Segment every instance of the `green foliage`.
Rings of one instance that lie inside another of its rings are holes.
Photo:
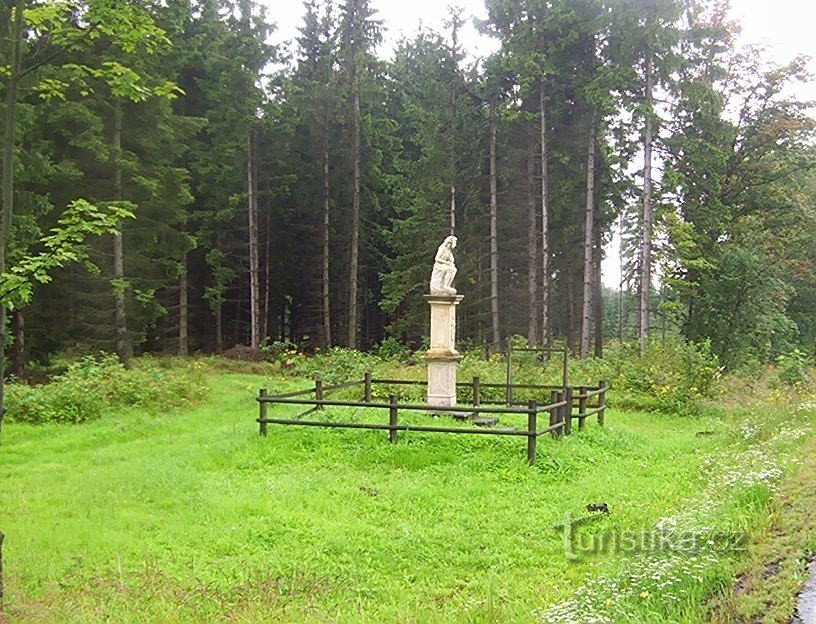
[[[304,359],[297,368],[297,374],[314,380],[321,379],[328,385],[362,380],[366,372],[373,371],[381,361],[374,355],[365,353],[355,350],[335,347],[325,352]]]
[[[44,250],[21,259],[7,272],[0,276],[0,301],[8,307],[24,305],[30,301],[35,283],[44,284],[50,282],[54,271],[71,263],[80,263],[89,258],[85,242],[88,237],[116,233],[123,219],[134,218],[130,205],[125,202],[112,202],[99,207],[80,199],[70,203],[48,235],[40,239],[39,244]]]
[[[653,410],[669,414],[699,414],[704,400],[712,397],[719,391],[722,369],[709,344],[695,345],[676,338],[665,342],[652,342],[641,355],[638,343],[613,344],[607,348],[605,358],[569,359],[569,376],[571,386],[596,386],[601,379],[608,383],[611,391],[607,398],[610,405],[628,408]],[[424,366],[412,366],[420,360],[410,355],[404,346],[393,340],[386,340],[381,349],[372,354],[336,347],[313,356],[305,356],[290,342],[273,343],[264,349],[269,360],[277,363],[287,374],[310,379],[322,379],[327,385],[361,380],[367,371],[380,378],[424,380]],[[563,365],[560,353],[544,361],[539,353],[517,352],[513,354],[513,380],[515,384],[533,384],[558,386],[562,383]],[[483,348],[466,352],[458,367],[458,381],[467,384],[478,375],[482,384],[505,384],[507,371],[504,353],[494,353],[486,360]],[[375,393],[382,398],[394,392],[404,400],[424,400],[424,388],[419,386],[374,386]],[[481,387],[482,400],[502,401],[506,395],[503,388]],[[535,397],[527,391],[517,391],[515,399],[519,401],[534,398],[540,401],[549,401],[550,391],[539,392]],[[463,403],[472,400],[470,386],[461,386],[458,392]],[[527,341],[517,336],[516,346],[525,347]]]
[[[299,355],[299,351],[298,346],[290,341],[273,341],[271,342],[265,341],[261,344],[260,348],[266,359],[272,362],[284,362]]]
[[[378,346],[375,352],[377,357],[385,361],[395,361],[406,362],[410,356],[410,348],[392,336],[383,340]]]
[[[99,418],[113,410],[135,407],[156,413],[202,399],[207,393],[195,369],[168,368],[149,358],[141,358],[134,369],[126,370],[112,354],[98,357],[87,356],[68,366],[68,370],[49,383],[37,386],[14,383],[8,385],[6,393],[7,418],[13,422],[44,423],[80,423]]]
[[[712,396],[718,389],[718,382],[721,378],[721,367],[709,344],[704,343],[699,345],[678,340],[671,340],[664,342],[652,341],[640,356],[640,346],[636,343],[609,346],[603,360],[576,362],[574,375],[575,379],[583,373],[593,378],[606,379],[615,391],[611,396],[612,404],[652,409],[669,413],[689,414],[699,412],[701,399]]]
[[[787,385],[807,384],[810,379],[810,372],[813,367],[813,361],[807,354],[797,348],[792,351],[779,356],[776,361],[778,368],[778,377],[780,381]]]

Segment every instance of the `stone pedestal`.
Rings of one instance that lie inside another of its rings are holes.
[[[428,378],[427,395],[427,404],[448,407],[456,405],[457,364],[463,357],[455,350],[456,328],[456,308],[463,298],[461,295],[424,295],[431,308],[431,325],[430,348],[423,357],[427,363]]]

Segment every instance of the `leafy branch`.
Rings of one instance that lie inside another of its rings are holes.
[[[130,202],[112,202],[97,206],[81,198],[70,203],[54,228],[38,241],[42,251],[25,257],[8,271],[0,275],[0,304],[10,308],[17,307],[30,301],[35,283],[44,284],[51,282],[53,271],[73,263],[87,262],[88,258],[86,239],[91,236],[118,233],[121,220],[134,217]]]

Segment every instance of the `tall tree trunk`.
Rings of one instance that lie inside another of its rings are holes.
[[[261,342],[260,311],[260,286],[259,263],[259,235],[257,197],[257,168],[252,129],[247,134],[247,178],[248,200],[249,250],[250,294],[250,346],[254,349],[259,348]]]
[[[330,132],[328,102],[324,109],[324,122],[323,161],[322,196],[323,204],[321,233],[322,245],[322,306],[323,349],[328,349],[332,346],[330,300],[330,203],[329,136]]]
[[[546,103],[544,83],[542,79],[539,90],[540,124],[540,157],[541,179],[541,210],[542,228],[541,232],[542,282],[541,308],[542,312],[541,339],[542,345],[549,347],[551,343],[550,318],[550,298],[551,286],[549,260],[549,225],[548,204],[549,182]]]
[[[179,278],[179,303],[178,344],[178,352],[179,356],[186,357],[189,353],[188,316],[188,270],[187,253],[183,254],[181,262],[181,272]]]
[[[455,235],[456,225],[456,135],[457,106],[456,89],[458,67],[458,30],[461,23],[458,14],[455,13],[455,9],[451,9],[452,13],[451,30],[452,35],[451,58],[451,64],[454,72],[451,80],[450,93],[450,105],[451,115],[448,141],[450,176],[450,197],[449,220],[450,235]]]
[[[594,355],[599,358],[603,356],[603,313],[602,280],[602,234],[600,225],[596,220],[594,224],[593,265],[593,305],[594,311],[593,315],[594,319]]]
[[[0,212],[0,275],[6,271],[6,255],[13,212],[14,188],[14,161],[18,86],[21,63],[24,21],[23,23],[24,0],[16,0],[13,27],[11,34],[12,47],[10,72],[6,85],[6,104],[4,130],[2,177],[2,212]],[[0,430],[5,412],[5,381],[6,308],[5,303],[0,301]]]
[[[621,210],[618,223],[618,236],[621,238],[618,246],[618,266],[620,270],[618,297],[618,338],[621,345],[624,341],[623,337],[624,319],[624,307],[623,300],[625,280],[623,269],[624,261],[624,253],[622,237],[623,229],[624,212]]]
[[[596,129],[596,121],[593,113],[590,125],[587,147],[586,176],[586,194],[584,228],[583,281],[582,314],[580,352],[580,357],[585,358],[589,356],[591,330],[593,258],[593,234],[595,187]]]
[[[353,176],[352,221],[349,290],[348,315],[348,336],[347,343],[349,348],[356,348],[358,317],[358,285],[359,263],[360,213],[360,182],[361,156],[360,152],[361,136],[360,94],[359,71],[355,61],[353,84],[352,139]]]
[[[497,121],[496,103],[494,98],[490,103],[490,172],[489,176],[490,190],[490,277],[491,327],[491,337],[494,348],[498,348],[501,343],[499,316],[499,298],[498,291],[499,273],[497,217],[498,210],[497,201]]]
[[[653,51],[649,45],[646,60],[646,68],[645,103],[646,103],[644,141],[644,175],[643,198],[642,238],[640,252],[640,296],[638,320],[639,330],[639,338],[642,349],[648,340],[650,331],[649,322],[651,280],[652,228],[653,217],[652,200],[652,153],[653,131]]]
[[[531,139],[527,155],[527,167],[528,235],[528,340],[531,346],[538,343],[537,335],[538,325],[538,294],[537,290],[538,282],[538,230],[537,226],[538,216],[536,197],[535,164],[536,156],[535,151],[535,141]]]
[[[223,353],[223,303],[219,301],[215,306],[215,327],[216,349],[216,353],[219,354]]]
[[[265,249],[264,272],[264,289],[262,315],[262,334],[265,338],[269,336],[269,307],[271,283],[271,216],[267,210],[265,221]]]
[[[567,322],[566,326],[567,344],[569,350],[575,353],[579,352],[580,341],[577,337],[578,331],[578,326],[577,319],[579,303],[577,300],[580,293],[576,283],[577,279],[577,272],[572,272],[566,277],[567,285]]]
[[[13,344],[12,373],[16,379],[21,380],[25,378],[25,329],[24,314],[22,310],[16,309],[13,313],[12,328],[13,326]]]
[[[132,351],[127,328],[126,305],[126,287],[124,267],[124,258],[123,237],[122,233],[113,234],[113,272],[114,282],[113,286],[114,300],[114,322],[116,341],[116,350],[120,362],[127,368],[131,366]],[[115,199],[119,201],[123,200],[122,147],[121,143],[123,116],[121,102],[117,99],[114,105],[114,130],[113,134],[114,162],[114,185]]]

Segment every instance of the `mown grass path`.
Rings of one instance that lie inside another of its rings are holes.
[[[0,527],[6,534],[5,561],[8,614],[14,622],[524,622],[533,620],[533,611],[564,598],[587,577],[614,569],[620,563],[610,556],[569,562],[554,526],[567,512],[580,517],[589,502],[607,502],[612,513],[597,524],[599,530],[648,528],[705,484],[701,463],[708,452],[725,443],[723,435],[695,436],[696,431],[717,429],[717,422],[611,411],[604,429],[591,422],[585,431],[557,442],[541,438],[538,464],[531,469],[524,462],[523,440],[408,433],[393,447],[384,433],[271,427],[268,439],[257,437],[255,391],[269,381],[251,374],[210,374],[208,400],[176,413],[120,412],[83,425],[6,426],[0,454]]]

